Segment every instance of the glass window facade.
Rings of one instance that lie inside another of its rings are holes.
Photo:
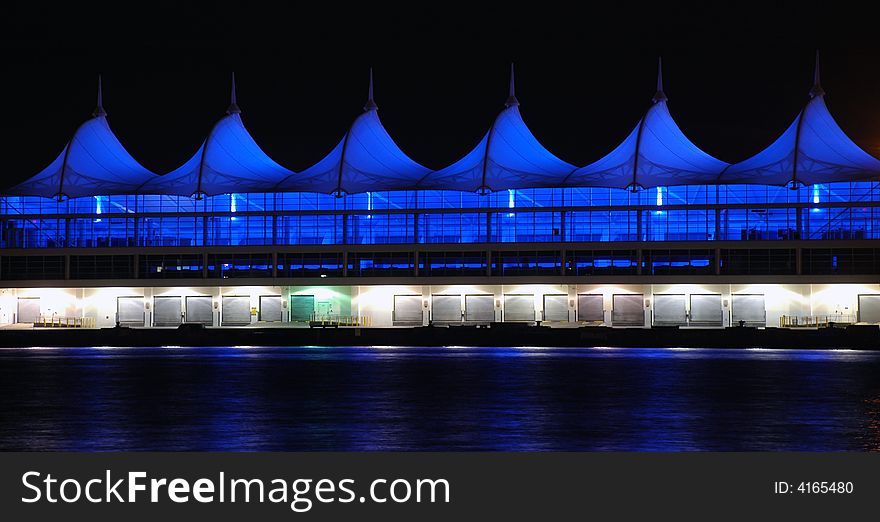
[[[507,190],[485,195],[448,191],[372,192],[339,196],[303,193],[228,194],[200,199],[187,197],[146,195],[85,197],[62,201],[35,197],[0,197],[3,248],[68,248],[193,246],[483,243],[649,241],[736,241],[806,239],[880,239],[880,185],[876,182],[853,182],[792,188],[748,185],[662,187],[634,192],[620,189],[584,188]]]
[[[170,278],[440,276],[574,275],[641,275],[852,274],[879,273],[871,243],[833,245],[826,242],[880,240],[880,182],[853,182],[794,187],[751,185],[674,186],[635,191],[603,188],[575,188],[507,190],[486,194],[434,190],[360,193],[337,196],[312,193],[237,193],[202,198],[151,195],[99,196],[62,200],[34,197],[0,197],[0,256],[3,260],[1,278],[79,278],[126,277],[157,279]],[[103,253],[90,250],[117,249]]]

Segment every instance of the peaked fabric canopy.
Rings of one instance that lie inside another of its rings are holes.
[[[767,148],[754,156],[731,166],[720,177],[718,182],[778,185],[783,186],[793,182],[809,185],[819,183],[863,180],[880,176],[880,161],[864,151],[849,138],[836,123],[827,108],[822,94],[813,97],[781,136]]]
[[[518,108],[519,103],[515,95],[513,66],[511,66],[510,92],[505,108],[498,116],[491,127],[474,149],[452,165],[431,174],[419,184],[419,188],[431,189],[456,190],[483,193],[515,188],[559,187],[566,176],[572,173],[576,168],[558,158],[541,145],[528,128],[522,118]]]
[[[373,191],[412,189],[430,170],[413,161],[397,146],[382,125],[375,110],[368,110],[355,120],[349,131],[326,157],[313,166],[287,179],[278,186],[279,191],[303,191],[340,194]]]
[[[193,156],[179,168],[165,175],[156,177],[141,187],[139,193],[177,195],[214,195],[232,192],[272,192],[277,184],[294,173],[278,164],[263,152],[245,128],[238,113],[232,113],[221,119],[214,127],[207,138]]]
[[[412,189],[431,171],[409,158],[394,142],[381,123],[373,97],[372,76],[371,70],[368,101],[364,108],[365,112],[355,120],[349,130],[329,154],[313,166],[283,181],[276,189],[282,191],[302,191],[337,194],[375,191]]]
[[[2,191],[2,195],[69,198],[120,194],[151,194],[187,196],[214,195],[236,192],[312,192],[337,194],[401,190],[453,190],[482,193],[521,188],[573,187],[648,188],[657,186],[727,184],[756,184],[775,185],[847,182],[880,179],[880,161],[857,146],[837,124],[827,109],[819,79],[818,53],[811,98],[785,132],[765,150],[733,166],[704,153],[685,136],[670,115],[662,81],[662,63],[658,70],[657,90],[651,106],[624,141],[602,159],[579,169],[554,156],[533,136],[520,115],[511,64],[510,91],[505,106],[474,149],[452,165],[434,172],[412,160],[399,148],[382,125],[373,96],[372,70],[370,74],[368,101],[347,132],[325,158],[299,174],[277,164],[258,145],[242,124],[233,74],[231,100],[226,115],[216,123],[195,154],[179,168],[161,177],[144,168],[128,153],[110,129],[102,103],[102,91],[99,77],[97,106],[92,117],[81,125],[53,162],[35,176]]]
[[[243,125],[236,99],[235,80],[233,75],[231,102],[226,116],[217,122],[196,153],[178,169],[145,183],[140,189],[140,193],[175,195],[214,195],[232,192],[271,192],[282,180],[295,174],[275,162],[261,149]]]
[[[143,183],[157,176],[142,166],[125,150],[108,125],[102,102],[101,82],[99,77],[97,106],[92,117],[80,126],[55,160],[40,173],[4,191],[5,194],[50,197],[77,197],[97,195],[133,194]]]
[[[651,107],[624,141],[610,153],[592,164],[577,170],[565,181],[565,185],[621,188],[634,187],[648,188],[658,186],[715,183],[719,174],[728,164],[709,155],[701,150],[686,137],[674,121],[667,107],[667,98],[662,88],[662,67],[658,73],[658,87]]]

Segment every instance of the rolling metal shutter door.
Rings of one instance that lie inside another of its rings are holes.
[[[603,296],[600,294],[579,294],[578,300],[577,320],[589,322],[604,322],[604,309]]]
[[[185,317],[187,323],[198,323],[208,325],[213,325],[212,296],[186,296],[186,313]]]
[[[690,315],[690,321],[693,325],[716,326],[723,326],[722,296],[719,294],[692,294],[690,297],[691,304]]]
[[[866,295],[858,295],[858,319],[860,322],[871,323],[880,323],[880,295]]]
[[[181,297],[170,297],[164,296],[162,297],[154,297],[153,322],[155,326],[176,326],[180,324],[181,320]]]
[[[222,296],[222,320],[221,324],[226,325],[241,325],[250,323],[250,296]]]
[[[462,318],[461,307],[461,295],[432,295],[432,320],[436,322],[460,322]]]
[[[471,322],[492,322],[495,320],[494,305],[494,295],[465,295],[465,320]]]
[[[315,311],[315,299],[313,295],[290,295],[290,321],[295,322],[306,322],[310,320]]]
[[[747,326],[766,326],[766,319],[764,295],[754,294],[742,294],[740,295],[732,295],[732,325],[737,326],[740,321],[744,321]]]
[[[40,303],[40,298],[17,298],[17,314],[16,321],[19,323],[32,323],[37,321],[40,315],[41,310]]]
[[[259,317],[260,321],[271,322],[277,322],[282,320],[282,301],[280,295],[275,295],[271,296],[259,296]]]
[[[568,322],[569,318],[568,309],[568,294],[544,294],[544,321],[561,321]]]
[[[654,294],[654,325],[687,325],[686,298],[684,294]]]
[[[522,295],[512,295],[504,295],[504,320],[512,322],[517,321],[535,321],[534,294]]]
[[[616,294],[612,296],[612,325],[623,326],[644,326],[643,294]]]
[[[145,320],[144,305],[144,301],[142,297],[117,297],[117,321],[121,324],[136,324],[143,325]]]
[[[422,324],[422,297],[417,295],[394,295],[393,323],[410,324]]]

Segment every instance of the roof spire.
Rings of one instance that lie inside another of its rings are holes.
[[[816,52],[816,56],[814,74],[814,82],[809,94],[811,98],[819,96],[824,96],[825,92],[821,87],[820,78],[820,66],[819,51],[817,48]]]
[[[509,96],[505,103],[505,107],[518,106],[519,103],[515,95],[515,79],[514,64],[515,63],[511,62],[510,67],[509,92]]]
[[[369,72],[369,78],[368,99],[364,107],[364,110],[367,111],[377,110],[378,107],[374,100],[373,89],[373,71],[371,66]]]
[[[231,84],[231,102],[227,110],[227,114],[239,114],[241,111],[237,103],[237,98],[235,77],[235,73],[232,71]]]
[[[657,86],[657,90],[655,94],[652,99],[653,103],[657,103],[668,99],[663,89],[662,62],[662,56],[658,58],[658,69]]]
[[[98,76],[97,103],[96,107],[93,113],[94,117],[106,116],[107,114],[103,107],[102,86],[102,78],[100,74]]]

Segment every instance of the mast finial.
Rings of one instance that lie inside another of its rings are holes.
[[[811,98],[824,96],[825,92],[821,87],[820,78],[820,62],[819,51],[817,48],[816,53],[814,76],[814,82],[809,94]]]
[[[369,80],[368,95],[368,99],[364,107],[364,110],[367,111],[377,110],[378,107],[374,100],[373,83],[373,71],[371,66],[369,72]]]
[[[240,108],[237,104],[237,96],[236,87],[235,74],[236,73],[232,72],[231,79],[231,93],[230,104],[227,110],[227,114],[238,114],[241,112]]]
[[[505,107],[518,106],[519,104],[518,100],[515,95],[515,76],[514,63],[511,61],[510,68],[509,91],[509,96],[505,103]]]
[[[662,62],[662,56],[658,58],[658,69],[657,86],[657,90],[655,94],[652,99],[653,103],[657,103],[668,99],[663,89]]]
[[[102,77],[100,73],[98,76],[97,103],[96,107],[93,112],[93,116],[96,117],[106,116],[107,114],[103,107],[102,84]]]

